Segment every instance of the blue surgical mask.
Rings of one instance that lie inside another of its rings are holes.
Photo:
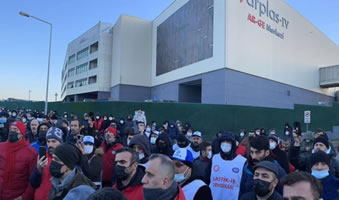
[[[329,176],[329,171],[328,170],[324,170],[318,171],[312,170],[312,173],[311,173],[314,177],[318,179],[322,179],[328,176]]]
[[[4,123],[3,124],[7,122],[7,119],[6,118],[2,118],[1,120],[0,118],[0,123]]]

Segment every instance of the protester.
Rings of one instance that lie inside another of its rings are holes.
[[[133,128],[129,127],[128,127],[124,129],[126,137],[125,141],[123,138],[120,138],[121,143],[125,146],[129,146],[130,143],[133,138],[136,134]]]
[[[1,113],[0,111],[0,142],[2,142],[6,141],[8,137],[9,127],[9,121],[7,120],[9,116],[7,112],[2,111]]]
[[[173,151],[175,151],[180,148],[188,148],[188,147],[190,144],[190,142],[184,134],[180,133],[181,134],[178,134],[176,139],[177,143],[172,146]]]
[[[103,120],[99,114],[97,113],[95,117],[94,126],[95,130],[99,132],[100,132],[101,129],[102,131],[101,127],[102,129]]]
[[[218,154],[220,149],[219,144],[220,143],[219,138],[223,135],[223,131],[220,131],[216,133],[216,137],[212,142],[212,151],[213,155],[216,154]]]
[[[172,142],[173,143],[177,143],[175,142],[179,133],[180,133],[178,127],[176,125],[174,120],[171,120],[169,123],[167,130],[167,133],[170,138]]]
[[[130,148],[126,147],[120,149],[116,151],[115,167],[116,179],[117,179],[116,184],[112,187],[116,188],[123,193],[127,200],[139,200],[137,199],[143,200],[143,187],[141,181],[144,175],[144,168],[138,165],[138,153]]]
[[[145,111],[143,111],[140,109],[136,111],[135,112],[135,113],[133,117],[133,121],[138,122],[143,122],[145,126],[147,123],[146,118]]]
[[[52,179],[51,178],[52,185],[51,190],[50,188],[48,199],[53,200],[63,199],[66,200],[80,200],[88,198],[89,195],[95,191],[96,186],[84,175],[79,171],[76,167],[81,160],[81,154],[75,145],[67,143],[57,146],[55,149],[52,156],[53,158],[49,168]]]
[[[30,131],[26,133],[25,137],[27,141],[29,141],[31,143],[36,142],[38,137],[39,137],[38,131],[39,121],[35,119],[30,122]]]
[[[50,180],[52,177],[49,170],[52,160],[52,155],[56,147],[63,143],[62,134],[61,130],[57,128],[53,127],[48,130],[48,131],[46,135],[47,144],[48,148],[48,151],[46,151],[46,156],[40,157],[38,159],[37,166],[35,167],[33,172],[30,177],[30,184],[35,188],[34,199],[35,200],[46,200],[48,197],[52,184]]]
[[[249,192],[242,195],[240,199],[241,200],[282,200],[282,196],[277,192],[275,191],[275,187],[276,187],[279,181],[277,177],[279,176],[279,171],[276,165],[273,163],[269,161],[260,161],[254,168],[254,176],[253,181],[254,187],[254,191]]]
[[[73,144],[74,144],[78,143],[76,142],[82,139],[80,135],[81,127],[80,120],[76,119],[72,119],[70,124],[71,128],[70,133],[66,138],[66,141]]]
[[[159,132],[155,130],[151,132],[149,140],[150,140],[151,149],[151,153],[155,153],[157,148],[156,145],[156,141],[159,135]]]
[[[25,138],[26,128],[22,122],[16,121],[11,123],[9,127],[8,141],[0,143],[0,199],[8,200],[17,198],[28,199],[32,199],[34,194],[34,189],[29,183],[29,178],[36,164],[37,160],[37,152],[26,142]]]
[[[322,187],[319,181],[314,177],[308,173],[304,172],[294,172],[285,176],[281,181],[282,186],[283,184],[283,199],[286,200],[294,200],[298,199],[313,200],[321,200],[322,192]]]
[[[198,131],[195,131],[192,136],[192,143],[186,148],[192,152],[193,156],[194,159],[198,158],[200,155],[200,145],[203,141],[202,137],[202,133]]]
[[[183,191],[186,198],[186,199],[199,200],[207,200],[211,199],[212,200],[212,196],[210,188],[209,188],[204,181],[197,177],[193,175],[193,156],[191,152],[185,148],[178,148],[174,153],[172,157],[171,157],[175,166],[175,171],[176,173],[174,177],[175,182],[176,182],[181,186]]]
[[[289,173],[289,163],[287,154],[279,148],[278,142],[278,138],[274,135],[271,135],[267,138],[269,138],[270,150],[271,150],[273,159],[277,161],[281,167],[285,170],[286,173]]]
[[[329,151],[330,156],[335,157],[337,156],[337,153],[333,144],[331,141],[328,141],[329,145],[329,149],[330,153]],[[324,136],[328,138],[328,136],[326,132],[322,129],[317,129],[317,130],[314,135],[314,137],[315,139],[319,137],[320,136]]]
[[[145,134],[145,123],[142,121],[138,121],[137,124],[138,132],[137,130],[138,134],[143,135]]]
[[[175,171],[175,167],[171,160],[167,156],[159,154],[153,154],[149,160],[149,164],[145,171],[145,175],[142,180],[143,186],[143,194],[145,200],[186,200],[185,196],[181,188],[174,180]]]
[[[107,187],[105,186],[111,187],[113,184],[114,177],[113,176],[115,157],[116,151],[121,148],[123,148],[123,146],[119,143],[118,142],[116,129],[112,127],[108,127],[105,131],[104,135],[105,139],[102,144],[101,146],[104,151],[103,160],[103,166],[102,185],[103,187]]]
[[[90,195],[87,200],[126,200],[126,199],[122,193],[118,190],[114,188],[113,188],[106,187],[99,190],[98,190]]]
[[[208,142],[204,142],[200,144],[200,150],[201,148],[200,155],[198,158],[194,160],[193,169],[193,176],[201,178],[205,183],[209,185],[210,181],[211,170],[212,158],[212,148],[211,143]]]
[[[171,142],[170,140],[166,133],[163,133],[159,135],[156,141],[156,149],[155,153],[158,153],[163,154],[168,156],[172,156],[174,151],[173,152]]]
[[[224,132],[222,136],[219,139],[219,153],[213,156],[212,160],[211,175],[210,182],[210,186],[214,200],[221,200],[226,197],[229,199],[238,199],[239,197],[240,184],[243,172],[243,167],[247,159],[240,155],[236,155],[236,142],[234,136],[232,132]]]
[[[331,160],[329,155],[322,151],[318,151],[311,156],[312,175],[322,183],[323,189],[323,194],[322,196],[324,200],[331,200],[338,199],[339,197],[339,179],[330,174],[329,173],[330,164]]]
[[[31,145],[37,152],[39,155],[39,150],[40,146],[45,146],[47,149],[47,142],[46,137],[47,131],[42,131],[44,130],[40,131],[39,130],[38,137],[35,142],[31,143]],[[62,131],[61,134],[62,136]]]
[[[134,136],[129,145],[129,147],[133,148],[138,154],[138,156],[139,164],[145,167],[147,166],[147,164],[149,157],[151,154],[150,144],[148,138],[144,135],[138,135]]]

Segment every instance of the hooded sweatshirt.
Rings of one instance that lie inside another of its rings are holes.
[[[145,135],[135,135],[130,142],[129,146],[132,147],[134,146],[132,145],[138,145],[142,150],[143,148],[144,154],[144,159],[143,157],[140,161],[139,159],[139,163],[144,164],[149,161],[148,160],[148,159],[151,154],[151,150],[150,143],[148,139]]]

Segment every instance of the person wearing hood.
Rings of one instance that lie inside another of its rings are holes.
[[[193,172],[194,176],[199,177],[207,184],[211,183],[210,182],[211,169],[212,153],[212,148],[211,143],[207,142],[203,142],[200,146],[201,151],[200,152],[200,156],[196,159],[194,161],[193,168]]]
[[[175,151],[180,148],[187,148],[190,144],[190,142],[184,134],[180,133],[181,134],[178,134],[176,139],[177,141],[177,143],[172,146],[173,151]]]
[[[287,136],[291,137],[292,133],[292,129],[290,125],[287,123],[286,122],[284,129],[284,135]]]
[[[116,188],[123,193],[127,200],[143,200],[143,186],[141,181],[145,174],[143,167],[138,165],[139,157],[137,152],[130,148],[126,147],[120,149],[116,151],[115,168],[115,173],[117,181],[113,188]]]
[[[331,150],[329,145],[328,138],[325,136],[319,136],[314,140],[314,144],[313,148],[312,153],[313,154],[319,151],[322,151],[329,155],[331,160],[329,168],[329,172],[330,174],[335,176],[335,177],[339,178],[339,160],[337,160],[334,156],[333,158],[333,154],[330,154]],[[312,169],[311,162],[311,156],[304,157],[300,156],[301,137],[296,137],[294,140],[295,142],[290,154],[290,160],[291,162],[296,168],[297,169],[311,173],[311,167]]]
[[[125,120],[126,126],[127,127],[133,128],[135,124],[134,123],[132,115],[128,115],[127,118],[126,122]]]
[[[150,144],[148,138],[144,135],[135,135],[132,139],[129,145],[129,147],[133,149],[138,153],[139,163],[142,166],[146,167],[150,154],[151,156]]]
[[[178,133],[179,135],[179,130],[174,121],[172,119],[169,123],[167,130],[167,133],[170,138],[173,144],[174,143],[175,143]]]
[[[105,187],[110,187],[113,185],[113,181],[115,177],[113,177],[114,171],[114,164],[117,150],[124,147],[119,143],[118,142],[118,137],[116,129],[112,127],[109,127],[105,130],[104,135],[105,138],[101,146],[104,151],[103,160],[103,165],[102,186]]]
[[[319,151],[311,155],[311,163],[312,169],[311,167],[312,172],[311,173],[314,177],[320,181],[323,187],[323,194],[322,196],[324,200],[331,200],[338,199],[339,197],[339,179],[329,173],[330,165],[331,160],[329,155],[322,151]]]
[[[4,112],[0,112],[0,142],[4,142],[6,141],[8,137],[9,127],[9,123],[8,119],[9,117],[8,113],[3,111]]]
[[[175,166],[175,174],[174,179],[181,187],[183,191],[186,198],[186,199],[191,200],[212,200],[212,197],[211,190],[205,182],[193,174],[193,156],[191,152],[185,148],[180,148],[176,150],[171,158]]]
[[[212,161],[211,173],[210,184],[211,192],[212,190],[213,199],[218,200],[224,199],[226,196],[228,200],[229,199],[238,199],[239,197],[240,185],[242,177],[243,171],[243,167],[247,159],[240,155],[236,155],[236,143],[235,138],[232,132],[226,131],[219,139],[219,153],[213,156]]]
[[[156,141],[156,148],[157,148],[155,153],[163,154],[167,156],[169,156],[173,155],[172,145],[170,140],[167,134],[165,133],[163,133],[159,135]]]
[[[212,142],[212,153],[213,155],[218,154],[220,150],[219,143],[220,142],[219,139],[223,134],[223,131],[219,131],[216,133],[216,137]]]
[[[121,117],[117,126],[117,129],[121,132],[119,133],[124,133],[124,130],[127,126],[125,119],[122,117]]]
[[[11,112],[10,110],[10,114],[8,118],[9,123],[15,122],[17,117],[17,111],[16,110],[12,110]]]
[[[139,122],[142,121],[146,126],[147,122],[145,112],[146,111],[142,111],[140,108],[139,110],[135,111],[135,113],[133,117],[133,121]]]
[[[192,136],[192,142],[187,148],[188,150],[192,152],[193,156],[194,159],[198,158],[200,155],[200,145],[203,141],[202,137],[202,133],[198,131],[195,131]]]
[[[103,120],[104,122],[103,117],[102,119],[100,115],[98,112],[95,116],[94,126],[95,130],[99,132],[100,131],[103,124]]]
[[[285,171],[287,173],[289,173],[290,169],[289,168],[289,163],[287,154],[279,148],[278,142],[278,138],[276,137],[277,136],[271,135],[267,138],[269,138],[270,149],[272,153],[272,156],[279,164]]]
[[[155,149],[157,149],[156,145],[156,141],[159,135],[159,132],[157,131],[152,131],[150,135],[149,142],[150,140],[151,152],[151,153],[155,153],[157,150]]]

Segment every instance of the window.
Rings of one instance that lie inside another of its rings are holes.
[[[89,62],[89,70],[97,68],[98,62],[98,60],[96,59],[92,60]]]
[[[79,60],[87,56],[88,54],[88,49],[89,49],[87,46],[86,48],[82,50],[77,53],[77,60]]]
[[[71,77],[75,75],[75,68],[71,68],[73,69],[69,69],[68,72],[68,77]]]
[[[97,79],[97,76],[91,76],[90,78],[89,76],[88,84],[92,84],[96,83]]]
[[[85,78],[83,79],[77,80],[75,86],[76,87],[81,87],[87,85],[87,78]]]
[[[91,54],[97,51],[98,51],[98,42],[95,43],[90,46],[90,52]]]
[[[69,82],[67,85],[67,89],[70,89],[74,87],[74,82],[72,81],[73,82]]]
[[[88,71],[88,63],[87,62],[85,63],[80,65],[76,67],[76,74],[80,74],[84,72]]]
[[[75,61],[75,54],[74,54],[70,56],[69,56],[68,60],[68,64],[74,63]]]

